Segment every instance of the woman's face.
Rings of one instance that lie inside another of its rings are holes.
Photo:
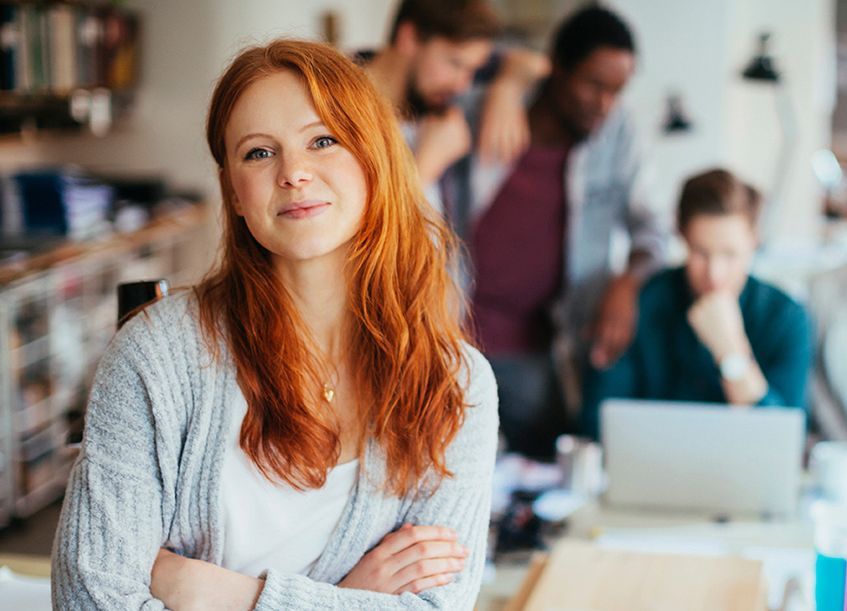
[[[683,232],[688,248],[686,271],[688,281],[693,293],[698,297],[717,291],[727,292],[736,296],[740,295],[746,282],[757,243],[755,231],[747,217],[741,214],[711,215],[700,214],[691,218]]]
[[[271,253],[277,266],[345,254],[345,247],[357,232],[366,204],[367,188],[365,175],[357,159],[337,141],[318,116],[303,82],[297,74],[286,70],[265,77],[249,86],[237,100],[225,130],[227,169],[234,193],[234,204],[237,214],[243,217],[252,236]]]

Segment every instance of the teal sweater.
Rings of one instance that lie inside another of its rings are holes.
[[[599,406],[607,397],[726,403],[719,370],[712,356],[696,336],[687,319],[687,311],[694,301],[683,267],[660,272],[645,285],[639,297],[639,320],[633,343],[620,360],[606,370],[587,368],[583,391],[582,430],[587,435],[597,439],[599,432]],[[739,298],[744,325],[754,356],[768,383],[768,390],[758,405],[804,407],[808,374],[812,357],[812,333],[810,321],[803,307],[778,289],[750,276]]]

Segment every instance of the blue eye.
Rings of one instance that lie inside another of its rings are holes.
[[[260,148],[254,148],[249,151],[245,156],[245,160],[253,160],[266,159],[272,156],[272,152],[266,149]]]
[[[337,140],[330,136],[323,136],[315,139],[313,146],[318,149],[328,148],[336,144],[337,144]]]

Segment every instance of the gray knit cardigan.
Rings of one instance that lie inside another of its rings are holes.
[[[225,533],[218,492],[226,437],[234,397],[240,392],[231,358],[212,359],[198,325],[196,300],[187,293],[164,299],[127,323],[111,342],[100,363],[89,400],[82,450],[71,474],[53,550],[52,579],[53,606],[57,609],[164,609],[150,591],[151,569],[159,548],[165,546],[193,558],[221,564]],[[368,442],[352,495],[324,551],[307,575],[283,574],[269,567],[256,610],[301,609],[472,609],[481,583],[489,520],[491,484],[498,428],[496,384],[489,365],[477,351],[468,347],[462,377],[468,405],[464,425],[447,451],[447,466],[456,476],[444,480],[433,494],[412,494],[400,499],[381,490],[387,468],[379,445]],[[418,594],[390,595],[335,586],[371,547],[404,523],[451,526],[470,551],[466,566],[453,583]]]

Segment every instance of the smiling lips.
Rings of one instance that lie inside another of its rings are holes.
[[[331,204],[325,201],[309,200],[308,201],[294,202],[285,206],[276,216],[292,219],[301,219],[314,217],[328,208]]]

